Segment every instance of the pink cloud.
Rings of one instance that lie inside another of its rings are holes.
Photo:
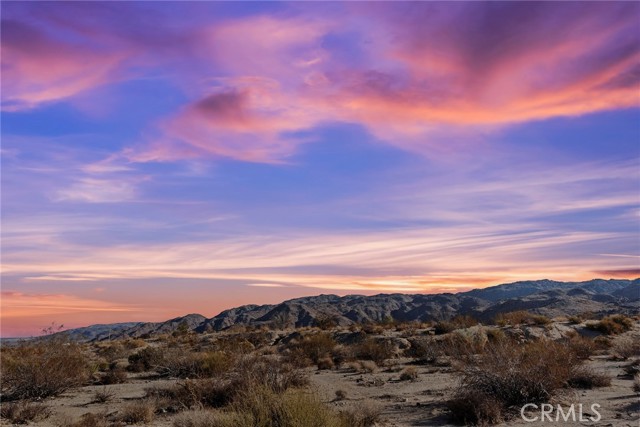
[[[69,43],[44,32],[40,29],[28,24],[16,21],[2,21],[2,49],[3,109],[9,111],[27,109],[44,103],[68,98],[116,79],[115,72],[120,63],[128,56],[129,52],[114,49],[94,43],[90,40],[83,40],[78,43]]]
[[[182,157],[181,143],[196,148],[199,155],[263,162],[283,161],[295,152],[299,142],[285,139],[284,135],[337,121],[361,124],[379,138],[405,149],[427,152],[442,151],[443,140],[469,139],[469,132],[477,134],[521,122],[638,106],[638,70],[640,66],[640,37],[635,28],[638,5],[507,4],[418,4],[389,8],[385,5],[350,7],[350,13],[335,19],[317,13],[309,28],[308,18],[253,17],[229,22],[210,31],[206,42],[212,46],[212,61],[235,76],[220,80],[175,116],[162,124],[169,140],[160,143],[165,161]],[[367,40],[356,44],[357,60],[349,60],[341,45],[327,46],[324,40],[346,26],[360,32],[353,40]]]
[[[65,5],[35,14],[43,25],[20,19],[4,21],[2,42],[3,100],[5,109],[23,109],[53,101],[68,99],[101,85],[161,68],[171,83],[184,90],[190,101],[158,124],[159,135],[125,152],[125,157],[135,161],[165,161],[206,157],[224,157],[253,162],[281,163],[294,154],[303,141],[290,135],[330,122],[358,123],[377,137],[404,149],[428,153],[438,152],[453,139],[468,140],[468,131],[476,134],[527,121],[639,106],[640,35],[637,31],[638,3],[603,3],[495,2],[346,4],[338,8],[319,5],[291,6],[286,13],[253,15],[227,20],[207,12],[200,18],[195,7],[175,18],[170,9],[115,5]],[[141,25],[132,17],[147,17]]]

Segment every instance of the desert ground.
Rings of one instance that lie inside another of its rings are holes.
[[[238,328],[216,333],[198,334],[178,329],[173,334],[81,344],[66,342],[62,336],[2,348],[2,425],[58,426],[62,427],[146,425],[180,427],[236,426],[399,426],[495,425],[516,426],[547,425],[551,422],[526,422],[519,413],[523,402],[547,403],[565,408],[582,403],[584,420],[557,421],[561,425],[638,426],[640,419],[640,320],[618,316],[603,319],[561,318],[549,319],[520,312],[505,315],[494,325],[480,325],[468,317],[434,324],[390,322],[342,327],[330,326],[283,330]],[[593,404],[598,404],[599,421],[591,421]],[[541,415],[533,410],[526,413],[529,418]]]

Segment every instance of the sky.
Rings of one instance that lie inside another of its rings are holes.
[[[31,336],[52,323],[72,327],[124,321],[159,321],[194,312],[210,317],[237,305],[271,303],[306,295],[455,292],[520,280],[548,279],[574,281],[601,278],[634,278],[640,276],[640,7],[639,2],[191,2],[2,2],[1,47],[2,251],[1,336]]]

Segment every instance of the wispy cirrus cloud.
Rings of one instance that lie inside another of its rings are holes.
[[[58,191],[56,201],[75,201],[95,203],[108,203],[128,201],[134,200],[138,196],[136,187],[130,180],[118,179],[106,179],[86,177],[79,179],[69,187]]]

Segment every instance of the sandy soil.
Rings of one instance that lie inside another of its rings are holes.
[[[457,385],[457,377],[453,368],[447,366],[419,365],[412,364],[412,359],[393,359],[391,367],[382,367],[372,373],[355,373],[347,367],[331,370],[308,369],[312,389],[329,405],[339,410],[358,405],[377,405],[382,411],[383,425],[400,427],[409,426],[449,426],[448,414],[444,403]],[[587,363],[596,371],[605,372],[613,379],[610,387],[587,390],[570,390],[555,399],[553,403],[567,409],[570,404],[583,404],[585,417],[596,415],[589,409],[592,404],[599,404],[601,419],[597,422],[588,421],[526,422],[518,416],[504,425],[516,427],[543,425],[585,425],[638,427],[640,423],[640,396],[633,392],[633,378],[625,375],[622,367],[629,362],[621,361],[612,361],[610,357],[604,355],[592,357]],[[64,426],[66,420],[77,420],[85,413],[115,413],[132,401],[144,397],[146,387],[172,385],[177,379],[154,379],[143,374],[130,374],[126,384],[81,387],[44,401],[52,410],[53,415],[47,419],[30,425],[45,427]],[[419,373],[415,381],[400,381],[400,371],[407,366],[414,366]],[[114,397],[106,403],[94,403],[95,392],[107,389]],[[151,425],[158,426],[172,426],[172,414],[160,414]],[[342,400],[336,398],[336,390],[341,390],[345,396]],[[528,412],[529,417],[540,416],[539,412]],[[12,425],[2,420],[0,425]]]

